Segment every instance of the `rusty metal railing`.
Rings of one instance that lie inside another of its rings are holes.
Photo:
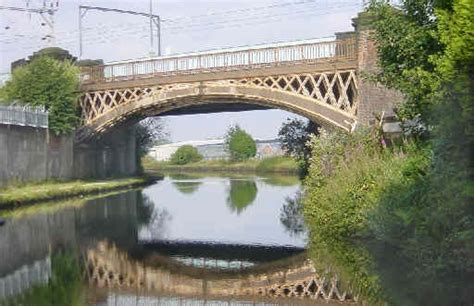
[[[102,65],[81,67],[81,81],[85,84],[131,80],[169,75],[195,74],[222,71],[238,70],[296,64],[304,62],[314,62],[327,60],[348,59],[355,59],[355,40],[349,39],[318,42],[310,42],[304,41],[269,47],[258,47],[234,50],[220,50],[182,55],[167,56],[149,59],[119,62]]]

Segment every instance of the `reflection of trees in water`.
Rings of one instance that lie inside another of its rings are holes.
[[[143,208],[139,209],[137,207],[138,216],[140,216],[140,210],[143,214],[142,221],[147,220],[146,222],[141,223],[139,217],[139,236],[141,239],[152,240],[157,240],[162,238],[166,236],[167,229],[167,225],[172,219],[171,214],[164,208],[156,207],[155,203],[147,196],[143,194],[142,197],[142,204],[137,206]]]
[[[137,225],[140,226],[150,223],[152,216],[154,212],[154,202],[147,196],[140,192],[138,196],[137,206]]]
[[[198,173],[165,173],[167,174],[165,175],[174,180],[194,180],[201,179],[206,177],[208,176]]]
[[[303,209],[302,196],[302,192],[298,192],[292,197],[288,197],[285,199],[285,203],[280,212],[280,221],[284,226],[287,232],[292,236],[297,236],[301,234],[306,231],[304,220]]]
[[[127,249],[132,247],[136,244],[138,223],[137,210],[142,210],[142,222],[146,222],[146,213],[143,212],[141,191],[135,190],[130,191],[88,201],[77,213],[81,216],[76,218],[76,235],[81,245],[96,241],[100,241],[106,239],[117,244],[120,248]]]
[[[269,185],[274,186],[280,186],[282,187],[299,185],[300,184],[300,180],[298,176],[294,175],[282,175],[278,174],[280,175],[265,175],[264,178],[263,182]]]
[[[245,180],[234,180],[230,179],[230,189],[228,198],[227,202],[231,209],[239,214],[248,206],[252,204],[256,197],[258,190],[255,181]]]
[[[188,195],[195,193],[199,188],[199,186],[203,183],[196,181],[174,181],[173,184],[175,188],[183,194],[190,194]]]
[[[188,195],[195,193],[199,188],[199,187],[202,183],[201,181],[197,181],[202,177],[197,174],[179,173],[169,173],[171,174],[167,174],[172,180],[172,184],[177,190],[183,194],[190,194]]]

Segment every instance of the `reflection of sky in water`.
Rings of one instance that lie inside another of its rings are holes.
[[[243,269],[255,266],[255,263],[249,261],[243,260],[232,260],[210,259],[202,257],[198,258],[183,256],[173,256],[172,258],[182,264],[188,266],[199,268],[206,268],[228,270],[236,270]]]
[[[306,235],[290,235],[280,220],[280,213],[287,197],[293,197],[300,188],[299,184],[291,186],[273,186],[264,180],[258,178],[238,179],[232,183],[231,179],[213,177],[189,180],[175,180],[167,177],[162,181],[147,188],[142,192],[154,203],[155,216],[151,222],[139,230],[139,241],[159,240],[212,242],[241,244],[284,245],[302,247],[306,245]],[[192,184],[189,188],[185,187],[186,182]],[[237,180],[244,183],[236,184]]]

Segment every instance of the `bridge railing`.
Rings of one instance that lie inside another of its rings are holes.
[[[27,126],[37,127],[44,128],[48,128],[48,113],[43,107],[21,106],[4,106],[0,105],[0,124]]]
[[[281,46],[252,48],[244,50],[223,51],[223,50],[184,55],[168,56],[150,59],[114,63],[81,68],[81,80],[85,84],[130,80],[159,76],[185,74],[193,74],[220,71],[240,70],[252,68],[267,67],[282,65],[291,65],[306,62],[313,62],[340,59],[355,59],[355,41],[351,39],[339,40],[309,43],[305,42],[299,44],[295,43]]]

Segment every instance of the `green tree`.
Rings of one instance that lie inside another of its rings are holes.
[[[369,9],[376,17],[374,37],[377,43],[381,70],[377,77],[384,84],[395,87],[405,94],[406,101],[402,107],[402,118],[420,114],[431,128],[432,134],[430,141],[432,161],[429,168],[407,183],[401,181],[386,188],[379,209],[375,214],[376,220],[372,225],[380,239],[396,244],[409,256],[416,259],[424,269],[423,273],[474,273],[474,260],[467,254],[474,254],[474,216],[472,206],[474,196],[473,187],[474,106],[473,102],[474,80],[474,6],[470,0],[402,0],[398,10],[393,9],[384,1],[373,1]]]
[[[311,134],[315,134],[318,133],[318,125],[309,120],[306,122],[303,120],[295,118],[287,118],[286,122],[283,123],[278,133],[278,136],[283,148],[287,154],[298,159],[308,159],[311,153],[311,150],[308,143],[311,138]]]
[[[49,112],[49,129],[58,135],[70,133],[75,127],[78,122],[78,111],[77,104],[79,80],[79,70],[71,62],[67,61],[62,62],[46,56],[42,56],[34,59],[29,63],[13,70],[11,79],[2,89],[2,98],[10,101],[17,100],[22,103],[34,106],[44,106]]]
[[[146,155],[148,151],[156,142],[160,142],[165,140],[168,135],[165,129],[165,125],[161,118],[151,117],[143,120],[136,125],[136,139],[139,156],[142,157]]]
[[[255,156],[257,151],[256,144],[253,138],[246,132],[237,125],[230,127],[227,132],[226,137],[226,143],[230,152],[232,160],[243,161],[241,160],[246,160]]]
[[[190,163],[199,161],[203,159],[203,156],[198,152],[196,148],[190,145],[184,145],[180,147],[179,147],[176,152],[173,153],[170,160],[172,164],[182,165]]]
[[[309,165],[309,159],[311,155],[311,150],[308,144],[312,135],[319,135],[319,125],[309,120],[306,122],[303,120],[295,118],[288,118],[287,121],[282,124],[278,133],[278,137],[286,154],[294,158],[298,161],[301,174],[306,176]]]

